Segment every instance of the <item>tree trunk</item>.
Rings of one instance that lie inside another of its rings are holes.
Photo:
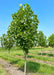
[[[24,71],[24,75],[28,75],[26,73],[26,61],[27,55],[25,50],[25,60]]]
[[[54,56],[54,46],[53,48],[53,58]]]
[[[51,49],[51,55],[52,53],[52,47]]]
[[[3,45],[1,40],[1,46],[3,49]]]
[[[1,44],[1,45],[3,49],[3,44]]]
[[[8,50],[8,61],[10,67],[10,50]]]
[[[42,55],[42,46],[41,48],[41,57]]]

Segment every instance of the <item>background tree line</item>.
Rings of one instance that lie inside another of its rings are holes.
[[[54,47],[54,34],[51,34],[48,38],[47,40],[47,38],[42,31],[38,31],[36,39],[37,41],[36,40],[36,45],[35,46],[47,47],[51,46],[49,47]],[[3,34],[0,38],[1,47],[5,47],[4,42],[4,38],[7,38],[5,37],[6,35],[7,34]],[[18,46],[18,45],[17,41],[15,41],[13,46]]]

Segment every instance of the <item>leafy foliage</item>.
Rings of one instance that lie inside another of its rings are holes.
[[[42,47],[46,46],[47,41],[46,38],[46,37],[42,31],[39,31],[38,36],[38,45],[40,46],[44,46]]]
[[[0,37],[1,45],[3,48],[4,46],[4,35],[6,34],[4,34]]]
[[[54,47],[54,34],[53,34],[48,38],[49,46]]]
[[[39,21],[38,20],[37,15],[35,15],[33,11],[32,11],[30,6],[27,4],[22,4],[24,5],[20,5],[19,10],[13,14],[12,15],[12,19],[14,20],[12,20],[8,30],[8,34],[11,34],[14,38],[15,39],[17,44],[25,51],[27,52],[25,53],[28,53],[28,49],[34,46],[36,40],[37,30]]]
[[[4,35],[4,39],[3,44],[4,42],[4,47],[8,49],[9,50],[10,50],[14,43],[14,41],[12,37],[7,35]]]

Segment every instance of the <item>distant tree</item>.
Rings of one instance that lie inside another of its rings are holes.
[[[3,37],[0,37],[1,47],[3,47],[2,38]]]
[[[42,47],[46,47],[47,42],[46,37],[42,31],[39,31],[38,34],[38,46],[41,46],[41,56],[42,54]]]
[[[3,34],[0,38],[2,49],[4,46],[4,42],[3,44],[4,39],[4,35],[6,34]]]
[[[4,46],[7,50],[8,48],[8,57],[9,55],[8,59],[10,65],[10,50],[13,46],[14,42],[14,40],[11,36],[5,35],[4,36],[4,42],[3,40]]]
[[[54,48],[54,34],[53,34],[49,36],[48,41],[50,47]],[[52,49],[51,52],[52,54]]]
[[[39,21],[38,20],[37,15],[35,15],[33,11],[32,11],[30,6],[27,4],[22,4],[24,5],[20,4],[20,6],[19,10],[12,15],[12,18],[13,20],[10,25],[8,31],[8,33],[12,35],[15,39],[21,49],[23,49],[23,50],[25,54],[25,64],[24,71],[25,75],[26,75],[26,58],[29,51],[28,50],[32,47],[34,46],[36,40],[37,30]]]
[[[49,46],[54,47],[54,34],[53,34],[51,35],[50,35],[48,39],[49,45]]]
[[[1,46],[1,36],[0,38],[0,48]]]

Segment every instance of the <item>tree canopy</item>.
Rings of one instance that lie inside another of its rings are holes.
[[[5,48],[9,50],[11,49],[12,46],[13,48],[14,41],[12,37],[7,35],[4,35],[4,39],[3,43]]]
[[[12,15],[12,20],[10,25],[9,26],[8,32],[7,33],[12,35],[12,38],[13,36],[16,41],[16,44],[17,42],[19,46],[25,51],[27,52],[25,53],[28,53],[28,49],[34,46],[36,40],[37,32],[38,24],[39,22],[36,14],[34,14],[34,13],[31,9],[31,7],[27,4],[22,4],[24,5],[20,5],[19,10],[13,14]]]
[[[48,39],[49,45],[49,46],[54,47],[54,34],[53,34],[51,35],[50,35]]]
[[[38,34],[38,45],[43,47],[47,45],[46,44],[47,42],[46,37],[42,31],[39,31]]]
[[[0,37],[1,45],[3,48],[4,46],[4,38],[5,34],[4,34]]]

